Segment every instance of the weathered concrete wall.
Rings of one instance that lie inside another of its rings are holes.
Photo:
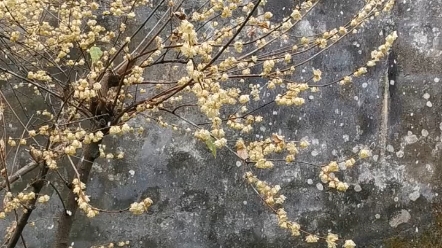
[[[318,166],[300,164],[280,165],[259,175],[264,179],[281,184],[283,194],[288,197],[285,207],[292,219],[299,221],[303,228],[314,233],[326,234],[329,230],[355,242],[361,247],[411,247],[419,242],[423,247],[436,247],[442,231],[438,225],[442,170],[441,153],[442,145],[441,88],[442,70],[441,18],[439,11],[442,6],[442,0],[401,1],[397,2],[392,17],[370,23],[364,28],[362,33],[347,39],[335,48],[314,60],[309,66],[320,68],[326,73],[324,81],[331,80],[363,64],[370,55],[371,49],[380,45],[386,32],[398,30],[399,39],[394,49],[398,70],[394,82],[385,81],[387,63],[378,66],[351,86],[333,86],[311,96],[307,104],[299,109],[271,107],[262,110],[265,120],[255,134],[263,135],[277,132],[293,139],[307,137],[313,145],[299,156],[299,160],[314,163]],[[147,135],[134,141],[133,137],[122,140],[110,139],[109,145],[124,147],[127,155],[123,162],[116,164],[100,161],[96,164],[88,189],[97,206],[110,209],[122,208],[142,197],[151,197],[155,203],[149,213],[135,217],[128,213],[116,214],[101,214],[92,220],[79,216],[72,233],[73,247],[85,247],[111,241],[130,240],[133,247],[304,247],[303,240],[294,238],[278,227],[275,216],[265,207],[254,191],[244,183],[242,178],[245,168],[236,166],[236,160],[226,152],[221,152],[215,160],[204,144],[197,143],[189,136],[152,126],[146,127]],[[345,181],[352,184],[347,193],[337,193],[322,185],[318,177],[321,163],[355,154],[361,146],[369,146],[373,151],[373,157],[343,175]],[[348,1],[324,1],[301,26],[298,33],[319,31],[341,25],[361,4]],[[42,219],[35,229],[26,228],[28,247],[47,247],[51,239],[50,234],[55,221],[51,219]],[[275,13],[289,13],[290,1],[269,0],[268,8]]]

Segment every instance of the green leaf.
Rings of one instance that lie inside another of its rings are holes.
[[[94,46],[89,49],[89,53],[91,57],[93,63],[98,61],[101,57],[103,53],[99,47],[95,46]]]
[[[208,138],[210,139],[206,140],[206,142],[205,142],[207,146],[212,153],[215,158],[216,158],[216,147],[214,143],[214,139],[212,138]]]

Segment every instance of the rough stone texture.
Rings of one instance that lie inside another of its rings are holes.
[[[441,17],[439,13],[442,0],[397,1],[392,17],[368,24],[362,33],[345,40],[339,45],[316,59],[309,65],[326,71],[325,81],[332,80],[364,63],[370,55],[370,51],[382,42],[387,31],[398,30],[399,38],[394,50],[398,69],[394,82],[385,81],[387,64],[383,63],[353,85],[344,87],[336,86],[325,88],[309,97],[306,105],[299,109],[271,107],[262,110],[266,121],[256,129],[256,135],[266,135],[276,132],[292,139],[308,138],[313,145],[299,156],[299,160],[313,163],[317,166],[303,164],[279,165],[272,170],[259,173],[260,178],[281,184],[283,194],[288,197],[285,207],[291,219],[296,220],[309,232],[325,234],[329,231],[339,234],[346,239],[352,239],[361,247],[406,247],[414,242],[427,244],[423,238],[434,239],[440,231],[437,221],[441,190],[442,164],[440,160],[442,144],[441,90],[442,68]],[[111,163],[101,160],[95,166],[88,188],[96,206],[111,209],[120,209],[143,197],[151,197],[155,203],[149,213],[135,217],[128,213],[116,214],[102,214],[91,220],[80,214],[72,232],[73,247],[85,247],[111,241],[130,240],[133,247],[305,247],[304,241],[294,238],[277,226],[276,218],[265,206],[253,190],[244,183],[242,176],[246,168],[236,167],[236,160],[229,153],[221,151],[215,160],[204,144],[193,141],[192,137],[148,125],[146,136],[139,139],[132,137],[121,140],[110,138],[107,144],[124,148],[127,156],[121,163]],[[371,147],[374,156],[340,176],[352,185],[347,193],[336,193],[321,184],[318,175],[321,163],[354,155],[363,146]],[[362,1],[323,1],[296,33],[302,34],[337,27],[361,6]],[[54,227],[54,220],[45,218],[37,222],[37,229],[27,228],[25,233],[30,247],[47,247],[51,240],[50,234]],[[269,0],[268,8],[278,14],[289,13],[290,1]],[[383,111],[386,102],[390,105],[388,111]],[[52,211],[59,206],[51,206],[45,211]],[[44,217],[40,211],[33,218]],[[437,241],[431,245],[422,247],[437,247]]]

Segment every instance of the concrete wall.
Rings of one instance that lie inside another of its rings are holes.
[[[278,165],[273,170],[260,173],[260,178],[281,184],[283,194],[288,197],[285,207],[291,219],[298,221],[304,229],[314,233],[326,234],[329,230],[347,239],[352,239],[361,247],[411,247],[418,243],[417,247],[437,247],[441,235],[439,210],[442,164],[440,159],[442,146],[441,87],[442,71],[441,0],[401,0],[396,3],[392,16],[368,24],[361,33],[346,39],[335,48],[314,60],[309,66],[322,69],[326,74],[323,81],[331,80],[363,64],[369,58],[371,50],[382,43],[386,33],[397,30],[399,37],[393,50],[398,71],[389,75],[394,82],[384,81],[388,65],[387,60],[350,86],[332,86],[312,95],[304,106],[300,109],[271,107],[262,110],[265,120],[256,131],[255,135],[266,135],[277,132],[293,139],[308,138],[313,145],[299,156],[299,160],[314,163],[318,166],[302,164]],[[118,164],[101,160],[95,166],[88,188],[95,204],[104,208],[119,209],[142,197],[151,197],[155,203],[147,215],[133,216],[129,213],[115,214],[102,214],[91,220],[80,215],[72,231],[73,247],[85,247],[111,241],[131,240],[131,247],[305,247],[305,243],[300,238],[294,238],[278,227],[276,218],[262,203],[258,196],[241,178],[246,168],[236,167],[236,160],[229,153],[221,151],[214,159],[205,145],[194,141],[192,137],[149,125],[145,137],[108,140],[109,146],[126,148],[126,158]],[[296,33],[313,32],[340,26],[361,6],[362,1],[323,1]],[[343,179],[352,185],[346,193],[336,193],[321,184],[318,175],[322,163],[354,155],[363,146],[371,147],[374,156],[343,174]],[[29,247],[48,247],[55,221],[46,218],[37,222],[37,227],[25,229]],[[290,13],[289,7],[292,1],[269,0],[267,8],[278,14]],[[326,247],[322,243],[308,247]],[[49,210],[59,209],[54,204]]]

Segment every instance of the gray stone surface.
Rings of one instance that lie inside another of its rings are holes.
[[[254,135],[266,135],[276,132],[292,139],[308,138],[312,145],[300,155],[299,160],[314,163],[318,166],[299,164],[279,164],[272,170],[259,173],[260,178],[281,184],[283,194],[287,196],[285,207],[291,219],[298,221],[304,229],[314,233],[326,234],[328,230],[353,240],[361,247],[385,247],[393,239],[418,240],[428,231],[438,226],[434,217],[436,206],[440,201],[442,168],[441,160],[442,138],[441,96],[442,60],[440,0],[397,1],[392,17],[369,23],[362,33],[347,39],[333,49],[314,60],[310,65],[326,71],[325,81],[333,79],[364,63],[370,55],[370,50],[381,44],[387,31],[398,30],[399,39],[393,50],[397,57],[398,72],[395,81],[386,86],[384,78],[388,64],[383,63],[350,86],[336,86],[322,89],[300,109],[271,107],[262,110],[265,120]],[[146,135],[139,137],[129,137],[122,140],[109,137],[107,145],[124,148],[127,157],[118,163],[99,160],[95,167],[87,190],[96,206],[111,209],[120,209],[143,197],[151,197],[155,203],[147,214],[134,217],[130,213],[102,214],[93,219],[87,219],[80,214],[72,232],[73,247],[85,247],[111,241],[131,240],[131,247],[304,247],[305,243],[300,238],[294,238],[278,227],[276,218],[265,206],[253,190],[243,182],[242,176],[246,168],[236,166],[236,159],[223,150],[214,159],[205,145],[195,141],[191,136],[148,125]],[[354,155],[363,146],[371,147],[374,156],[340,176],[352,185],[346,193],[338,193],[321,185],[318,175],[321,163]],[[357,10],[363,1],[323,1],[297,32],[319,31],[343,24],[342,15],[346,18]],[[27,228],[25,232],[30,247],[48,247],[55,221],[46,218],[36,222],[36,228]],[[286,13],[291,1],[269,0],[268,8],[275,13]],[[46,215],[41,210],[33,218],[37,219]],[[56,210],[59,206],[50,206],[45,212]],[[387,101],[390,109],[385,113],[383,109]],[[311,247],[326,247],[321,243]],[[387,130],[382,130],[383,124],[387,124]]]

